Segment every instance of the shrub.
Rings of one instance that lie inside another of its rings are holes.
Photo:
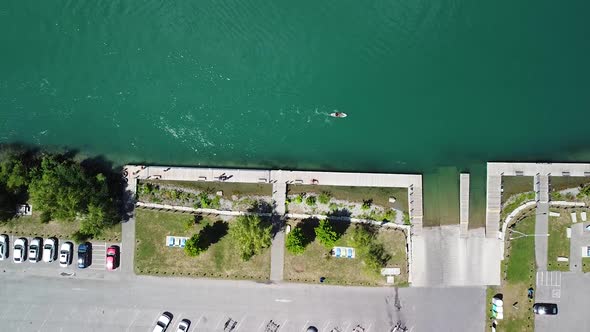
[[[293,254],[299,254],[303,253],[305,248],[303,244],[304,242],[304,236],[302,231],[300,227],[296,227],[287,235],[286,242],[286,247],[289,252]]]
[[[294,202],[298,204],[301,204],[302,203],[305,196],[305,194],[303,193],[298,194],[294,199]]]
[[[217,195],[212,199],[211,199],[210,203],[210,207],[213,209],[219,209],[220,207],[220,196],[217,196]]]
[[[230,229],[229,232],[231,238],[237,246],[242,260],[246,261],[258,253],[264,248],[268,247],[271,243],[270,226],[264,226],[258,216],[249,215],[247,216],[239,216]]]
[[[333,229],[329,221],[327,220],[321,220],[318,226],[314,229],[316,236],[321,244],[322,244],[327,248],[333,247],[334,243],[338,240],[339,236]]]
[[[308,196],[306,199],[306,204],[309,206],[315,206],[316,204],[316,197],[314,196]]]
[[[405,225],[411,225],[411,222],[410,217],[408,212],[404,212],[403,217],[403,221]]]
[[[386,253],[384,247],[382,243],[373,243],[370,247],[364,260],[366,266],[368,270],[374,272],[379,273],[381,268],[385,267],[387,263],[392,256]]]
[[[352,232],[351,237],[352,245],[360,251],[365,251],[371,246],[375,239],[374,233],[370,231],[368,226],[362,225],[356,225]]]
[[[390,221],[390,222],[395,220],[397,215],[397,211],[393,209],[389,209],[384,213],[383,218],[383,220],[386,221]]]
[[[201,241],[200,240],[200,233],[196,234],[195,234],[190,238],[186,241],[184,249],[185,253],[189,256],[193,257],[197,256],[204,251],[202,247],[199,245]]]
[[[319,203],[324,204],[329,204],[331,199],[331,194],[328,192],[321,192],[318,198]]]
[[[363,210],[369,210],[371,208],[373,200],[371,199],[367,199],[369,200],[363,200],[363,202],[361,208]]]

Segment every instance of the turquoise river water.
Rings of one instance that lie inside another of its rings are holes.
[[[475,206],[483,203],[485,160],[588,160],[588,117],[590,109],[590,2],[585,0],[557,1],[534,0],[489,2],[453,0],[293,1],[222,0],[178,1],[4,1],[0,3],[0,143],[18,142],[74,148],[88,154],[102,154],[118,163],[137,162],[183,165],[201,165],[425,173],[426,215],[441,222],[456,219],[456,202],[445,203],[449,190],[455,195],[458,171],[472,171]],[[336,110],[349,114],[345,119],[330,118],[328,114]]]

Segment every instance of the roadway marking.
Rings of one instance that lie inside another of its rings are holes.
[[[245,321],[247,317],[247,315],[244,315],[240,320],[236,326],[235,329],[237,332],[239,329],[239,328],[243,321]]]
[[[291,301],[293,300],[286,299],[275,299],[276,302],[287,303],[293,302]]]
[[[321,330],[325,331],[329,331],[327,329],[330,324],[330,321],[329,321],[323,326],[325,327]]]
[[[539,271],[536,275],[536,282],[537,286],[561,287],[561,272],[559,271]]]
[[[134,316],[133,320],[130,323],[126,329],[126,331],[129,331],[131,327],[134,323],[139,315],[140,315],[141,311],[142,310],[135,309],[133,310],[137,313]]]
[[[306,327],[308,326],[309,322],[309,320],[307,320],[304,325],[301,331],[304,332],[306,331]]]

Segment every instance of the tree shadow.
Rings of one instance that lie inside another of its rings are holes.
[[[319,225],[319,219],[315,218],[306,218],[308,219],[304,219],[297,224],[296,228],[300,228],[303,235],[303,239],[302,244],[305,247],[312,242],[315,241],[316,236],[315,232],[315,228]]]
[[[258,213],[272,213],[274,207],[273,204],[263,200],[256,200],[252,205],[251,207],[247,209],[247,212]]]
[[[228,232],[228,223],[221,220],[217,220],[212,224],[208,224],[204,226],[199,233],[199,241],[197,245],[200,248],[204,250],[208,249],[211,245],[216,243],[220,241]]]
[[[328,218],[350,218],[352,214],[353,213],[349,210],[345,208],[340,208],[342,209],[336,209],[331,211],[327,214]]]
[[[329,222],[332,227],[332,228],[336,233],[338,235],[338,239],[340,239],[348,229],[350,227],[351,223],[350,221],[344,220],[330,220],[329,218]]]

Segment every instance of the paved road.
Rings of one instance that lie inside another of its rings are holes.
[[[260,332],[272,320],[280,325],[279,332],[299,332],[309,324],[314,324],[323,332],[338,327],[343,332],[349,332],[357,325],[364,327],[365,331],[388,332],[399,318],[415,331],[484,331],[485,288],[405,288],[398,291],[392,288],[366,288],[287,284],[271,285],[240,281],[228,281],[139,277],[134,280],[105,280],[58,277],[39,277],[16,272],[0,273],[0,326],[7,331],[147,331],[162,311],[167,310],[175,314],[174,325],[183,318],[192,319],[196,331],[223,331],[222,327],[229,318],[238,321],[235,331]]]

